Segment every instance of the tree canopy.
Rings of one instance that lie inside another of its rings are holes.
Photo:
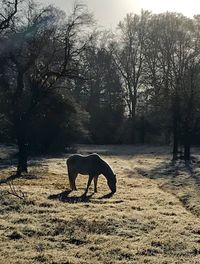
[[[17,144],[19,150],[18,161],[18,172],[27,171],[27,160],[28,154],[62,150],[73,143],[82,142],[102,144],[142,143],[171,144],[173,149],[173,160],[177,159],[180,151],[184,148],[183,158],[190,160],[190,144],[199,144],[200,124],[200,94],[199,90],[200,62],[200,15],[190,19],[181,14],[173,13],[153,14],[142,9],[141,14],[128,14],[119,24],[115,32],[111,32],[99,30],[95,24],[93,17],[82,4],[76,4],[72,12],[68,14],[52,6],[43,6],[31,1],[8,1],[0,0],[0,29],[0,142],[8,142]]]

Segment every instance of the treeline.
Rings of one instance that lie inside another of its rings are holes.
[[[75,5],[71,13],[67,14],[52,6],[42,7],[33,1],[22,1],[14,0],[9,2],[1,0],[0,37],[0,142],[16,143],[19,149],[18,174],[27,170],[27,160],[28,154],[62,150],[74,143],[116,144],[131,143],[149,143],[172,144],[173,150],[173,159],[177,159],[182,147],[184,160],[190,160],[190,144],[199,144],[200,126],[200,69],[200,16],[196,16],[192,19],[176,13],[153,14],[147,11],[142,11],[140,15],[129,14],[120,22],[115,32],[101,31],[97,29],[92,16],[82,4]]]

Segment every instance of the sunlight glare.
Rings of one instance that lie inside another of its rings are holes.
[[[150,0],[141,0],[140,3],[143,9],[151,11],[154,13],[160,13],[168,11],[173,12],[181,13],[185,15],[186,16],[191,17],[196,14],[200,13],[200,1],[198,0],[169,0],[165,1],[155,0],[148,1]]]

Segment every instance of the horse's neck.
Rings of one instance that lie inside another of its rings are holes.
[[[103,160],[103,165],[102,174],[107,178],[108,178],[112,177],[114,173],[113,172],[110,166],[104,161]]]

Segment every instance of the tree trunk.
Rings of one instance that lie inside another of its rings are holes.
[[[185,162],[189,162],[191,157],[190,156],[190,144],[191,143],[187,142],[185,143],[184,144],[184,158]]]
[[[143,144],[145,143],[146,129],[146,124],[144,116],[142,116],[140,126],[140,136],[139,134],[140,143]]]
[[[27,167],[28,153],[28,149],[27,136],[26,132],[27,132],[26,128],[26,124],[23,124],[23,121],[22,121],[17,124],[17,130],[16,128],[17,133],[17,137],[18,153],[18,161],[17,170],[17,174],[20,175],[25,172],[26,174],[28,171]]]
[[[178,122],[176,114],[174,114],[173,121],[173,159],[174,161],[177,160],[178,156],[178,143],[179,145],[178,139],[179,141],[178,132]]]
[[[136,130],[135,121],[135,117],[132,117],[131,120],[131,144],[134,144],[136,140],[135,139]]]
[[[17,171],[17,175],[21,175],[21,173],[28,172],[27,167],[28,152],[27,135],[27,118],[24,112],[24,110],[22,106],[23,93],[24,85],[24,71],[20,68],[18,73],[17,80],[17,87],[15,93],[13,97],[13,111],[14,115],[13,116],[14,122],[14,127],[18,148],[18,158]]]
[[[18,159],[17,174],[20,175],[25,172],[26,174],[28,171],[27,166],[28,152],[27,147],[27,143],[25,143],[25,141],[21,138],[22,139],[18,139],[18,148],[19,150],[18,155]]]
[[[180,108],[180,104],[178,94],[178,90],[177,90],[178,85],[177,85],[174,98],[173,99],[172,111],[173,123],[173,161],[177,160],[178,158],[178,150],[180,142]]]
[[[184,158],[185,162],[189,162],[191,157],[189,156],[191,156],[190,153],[191,141],[191,137],[188,125],[188,122],[187,122],[184,129],[184,140],[183,145],[184,143]]]

